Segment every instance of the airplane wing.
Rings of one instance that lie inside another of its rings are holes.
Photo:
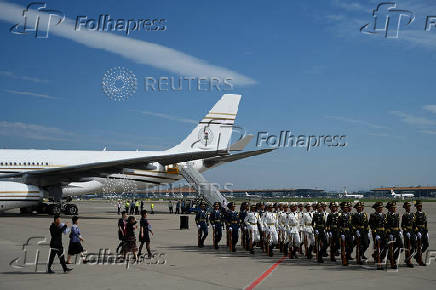
[[[142,157],[101,162],[96,162],[62,167],[45,169],[16,173],[1,175],[0,179],[22,178],[24,183],[39,186],[45,186],[56,185],[65,182],[70,182],[79,181],[83,178],[88,177],[98,177],[121,172],[123,168],[144,168],[148,163],[157,162],[163,165],[166,165],[195,160],[220,156],[227,152],[221,151],[202,151],[200,152],[194,152],[163,155]]]
[[[206,167],[210,167],[214,166],[218,163],[225,162],[231,162],[246,158],[248,157],[255,156],[267,153],[272,151],[276,149],[262,149],[260,150],[248,151],[240,153],[228,155],[211,157],[204,160],[204,163]]]

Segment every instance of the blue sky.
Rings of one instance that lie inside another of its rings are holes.
[[[152,92],[144,90],[143,77],[229,75],[235,80],[232,92],[243,94],[237,122],[249,132],[267,131],[277,135],[282,129],[305,135],[346,135],[348,146],[341,148],[320,147],[307,152],[301,148],[281,148],[269,154],[223,166],[207,173],[207,178],[218,183],[232,182],[237,187],[259,188],[296,187],[316,187],[328,190],[341,189],[345,186],[353,190],[367,189],[382,185],[436,185],[436,102],[434,74],[436,59],[436,29],[424,31],[426,16],[436,15],[436,4],[432,1],[397,1],[398,8],[413,11],[416,18],[410,25],[401,24],[398,39],[385,38],[382,34],[369,35],[359,32],[360,27],[372,21],[372,13],[379,1],[320,0],[316,1],[275,1],[273,5],[264,1],[132,1],[126,2],[117,1],[46,1],[48,8],[62,10],[68,20],[50,29],[48,39],[37,39],[32,34],[19,35],[10,33],[11,26],[22,19],[21,12],[29,1],[0,1],[0,31],[2,42],[0,49],[0,95],[2,107],[0,118],[0,148],[72,149],[149,150],[166,149],[182,140],[195,126],[188,120],[199,120],[219,98],[223,92],[211,91]],[[88,34],[66,29],[79,16],[97,18],[101,14],[107,14],[116,19],[166,18],[167,31],[135,31],[126,37],[122,32]],[[130,69],[138,77],[138,90],[125,102],[113,102],[102,91],[101,82],[105,71],[118,65]],[[253,141],[249,149],[256,149]]]

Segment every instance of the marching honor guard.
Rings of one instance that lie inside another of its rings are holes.
[[[229,233],[230,235],[230,249],[232,252],[236,252],[236,247],[239,237],[239,230],[240,224],[239,213],[235,210],[235,206],[233,202],[230,202],[229,205],[230,211],[228,214]]]
[[[415,204],[416,209],[415,216],[415,228],[416,240],[417,240],[416,244],[417,252],[415,256],[416,260],[420,266],[426,266],[422,259],[422,255],[427,249],[429,245],[429,241],[427,223],[427,218],[426,214],[422,210],[422,201],[417,200]]]
[[[287,226],[288,246],[290,251],[289,256],[292,260],[296,258],[296,253],[300,246],[301,245],[300,234],[299,229],[300,231],[300,223],[299,216],[297,210],[297,206],[295,203],[291,203],[291,210],[287,215]]]
[[[342,266],[348,266],[348,261],[352,260],[351,256],[353,249],[353,238],[351,218],[352,217],[351,210],[352,206],[350,202],[345,202],[343,209],[343,213],[339,217],[338,223],[340,230],[341,254]]]
[[[218,249],[219,247],[218,245],[222,237],[222,229],[224,229],[224,225],[223,220],[224,222],[224,216],[221,210],[221,206],[219,202],[215,202],[213,211],[210,213],[209,218],[210,224],[212,225],[213,231],[213,244],[215,249]]]
[[[338,222],[340,214],[338,212],[338,206],[339,206],[337,202],[331,202],[329,206],[329,207],[331,211],[327,218],[326,227],[326,228],[328,232],[330,243],[330,260],[334,262],[336,261],[336,260],[335,256],[339,255],[340,241],[340,233],[338,225]]]
[[[204,247],[204,242],[206,238],[208,235],[208,215],[205,208],[205,204],[201,202],[200,208],[201,209],[197,212],[195,220],[198,228],[198,247]]]
[[[370,241],[369,240],[369,222],[368,218],[367,213],[364,212],[364,202],[357,202],[354,207],[357,212],[352,215],[352,225],[354,232],[355,239],[356,245],[356,259],[358,264],[363,264],[363,260],[367,260],[364,254],[367,249],[368,249]]]
[[[414,230],[415,221],[415,217],[414,213],[411,213],[411,202],[404,202],[403,207],[405,209],[405,213],[403,214],[401,223],[401,227],[403,231],[404,243],[406,251],[406,255],[405,262],[408,267],[413,268],[414,266],[412,262],[411,263],[412,254],[415,250],[416,246],[416,238]]]
[[[264,214],[263,221],[264,226],[266,234],[266,244],[267,252],[269,256],[273,256],[273,250],[274,246],[278,244],[278,235],[276,227],[277,223],[277,217],[276,213],[273,212],[273,207],[270,203],[267,207],[267,212]]]
[[[248,234],[246,226],[244,222],[246,216],[249,210],[249,203],[247,202],[243,202],[241,205],[239,215],[239,219],[241,222],[240,226],[241,230],[241,241],[242,247],[248,250]]]
[[[386,225],[386,216],[383,212],[383,202],[376,202],[373,206],[376,212],[371,214],[369,222],[370,227],[373,235],[374,247],[375,248],[373,256],[378,270],[383,270],[382,260],[386,257],[386,230],[385,232]]]
[[[315,240],[316,254],[318,263],[324,263],[323,257],[326,253],[327,246],[326,227],[326,221],[324,213],[324,207],[320,204],[317,205],[317,210],[313,215],[312,225],[314,230]]]
[[[248,231],[249,242],[248,243],[248,248],[250,252],[250,254],[254,254],[254,244],[260,242],[260,235],[258,227],[258,225],[260,222],[260,216],[258,212],[256,212],[256,205],[251,205],[250,210],[247,214],[244,220],[244,224],[245,224]]]
[[[279,242],[280,252],[284,252],[285,256],[286,255],[288,254],[287,239],[286,225],[287,221],[287,215],[288,207],[287,203],[282,204],[281,202],[279,205],[279,210],[277,214],[278,224],[278,232]]]
[[[387,203],[386,207],[388,210],[386,217],[386,233],[388,238],[389,246],[389,258],[391,265],[391,269],[399,269],[396,262],[399,256],[400,250],[403,246],[402,235],[400,228],[400,219],[399,215],[396,211],[396,201],[392,201]]]
[[[314,246],[315,241],[313,229],[312,224],[313,214],[311,211],[311,205],[312,204],[308,203],[305,206],[306,212],[304,212],[302,217],[303,223],[303,240],[305,248],[305,254],[307,258],[308,259],[312,259],[313,256],[312,253]]]

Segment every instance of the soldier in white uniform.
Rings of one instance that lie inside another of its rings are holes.
[[[264,214],[263,221],[264,228],[266,232],[266,239],[268,254],[269,256],[273,256],[273,247],[278,244],[278,236],[277,229],[276,227],[278,223],[277,214],[273,212],[273,206],[269,203],[267,207],[267,212]]]
[[[313,229],[312,224],[313,213],[311,210],[311,206],[308,202],[305,206],[306,212],[303,213],[303,240],[305,244],[306,249],[305,247],[306,252],[305,254],[308,259],[312,259],[313,256],[312,253],[314,247],[315,241]]]
[[[278,221],[279,239],[280,247],[280,251],[287,255],[287,249],[285,246],[287,243],[287,235],[286,228],[287,218],[288,204],[286,203],[282,203],[279,205],[279,209],[282,209],[277,213]]]
[[[300,245],[299,250],[300,254],[304,253],[302,249],[304,240],[303,238],[304,220],[303,222],[304,207],[303,203],[299,202],[298,204],[297,217],[298,215],[299,225]]]
[[[296,253],[299,248],[301,244],[300,235],[300,221],[299,214],[297,211],[297,204],[295,203],[291,203],[291,207],[290,205],[291,210],[287,215],[287,234],[288,246],[290,250],[290,256],[291,260],[296,258]]]
[[[254,243],[260,242],[260,235],[258,227],[258,224],[260,224],[260,216],[258,212],[256,212],[256,205],[252,204],[250,208],[250,212],[248,212],[245,218],[244,222],[247,228],[249,235],[249,250],[251,254],[254,254]]]

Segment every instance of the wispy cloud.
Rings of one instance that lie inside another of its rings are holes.
[[[436,130],[420,130],[419,132],[430,135],[436,135]]]
[[[20,95],[30,96],[47,99],[53,99],[51,100],[58,99],[58,98],[45,94],[31,92],[29,91],[18,91],[14,90],[4,89],[4,91],[11,94]]]
[[[372,123],[368,122],[364,120],[360,120],[356,119],[348,118],[340,116],[324,116],[327,118],[354,124],[361,125],[367,127],[369,127],[375,129],[388,129],[388,127]]]
[[[37,140],[60,141],[64,141],[71,140],[75,135],[74,133],[68,132],[58,128],[48,127],[43,126],[35,124],[29,124],[20,122],[16,122],[0,121],[0,135],[12,137],[11,136]]]
[[[424,117],[421,117],[406,113],[399,111],[391,111],[390,113],[393,115],[400,117],[402,122],[412,125],[423,126],[431,126],[436,125],[436,120],[429,119]]]
[[[140,111],[142,114],[151,116],[165,119],[173,121],[181,122],[182,123],[197,124],[198,122],[198,121],[190,119],[185,118],[175,117],[171,115],[163,113],[154,112],[148,111]]]
[[[334,5],[346,10],[351,11],[356,11],[363,10],[364,8],[361,4],[355,1],[341,0],[335,0],[333,1]]]
[[[4,71],[0,70],[0,76],[21,80],[34,82],[37,83],[46,83],[50,81],[43,79],[42,79],[35,77],[28,76],[22,75],[17,75],[16,73],[9,71]]]
[[[423,106],[423,109],[428,111],[432,113],[435,113],[436,115],[436,105],[427,105]]]
[[[230,78],[235,85],[251,85],[255,83],[253,79],[226,68],[210,64],[205,61],[168,47],[154,43],[139,40],[106,32],[92,31],[85,30],[75,31],[75,22],[67,17],[61,24],[50,27],[50,34],[52,34],[69,39],[92,48],[102,49],[119,55],[140,64],[149,65],[164,70],[191,77],[204,77],[209,78],[216,77],[221,79]],[[0,2],[0,19],[13,24],[22,23],[23,19],[22,12],[24,7],[5,2]],[[36,14],[36,10],[30,10],[28,13]]]

